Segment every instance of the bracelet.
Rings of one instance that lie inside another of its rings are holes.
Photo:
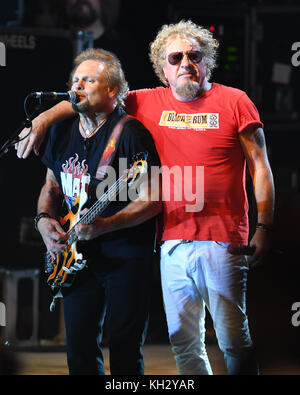
[[[256,230],[260,230],[266,232],[271,230],[271,226],[270,228],[268,225],[261,223],[257,223],[256,226]]]
[[[45,212],[42,212],[38,214],[34,219],[34,226],[37,231],[38,229],[37,225],[38,223],[41,218],[52,218],[49,214]]]

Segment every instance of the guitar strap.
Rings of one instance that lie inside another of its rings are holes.
[[[128,115],[125,115],[117,122],[109,138],[108,142],[100,160],[96,171],[95,178],[101,181],[104,179],[107,173],[106,171],[108,166],[112,163],[113,159],[117,150],[120,138],[122,132],[125,124],[129,120],[134,118]]]
[[[131,119],[135,119],[131,116],[125,115],[117,122],[109,138],[101,158],[98,165],[96,172],[96,179],[101,181],[105,178],[106,174],[106,170],[110,163],[112,163],[114,157],[120,140],[121,133],[126,122]],[[60,289],[53,297],[52,302],[50,306],[50,312],[54,311],[57,299],[63,296]]]

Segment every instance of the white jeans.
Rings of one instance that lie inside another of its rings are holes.
[[[228,243],[209,241],[192,241],[179,244],[182,240],[170,240],[163,243],[161,250],[161,272],[163,296],[170,340],[175,357],[177,367],[179,374],[213,374],[207,355],[205,345],[205,305],[207,306],[213,321],[219,346],[223,353],[229,374],[258,374],[258,368],[253,353],[246,312],[246,285],[248,269],[247,258],[241,255],[232,255],[227,252]]]

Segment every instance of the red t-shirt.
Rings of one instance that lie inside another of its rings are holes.
[[[186,103],[175,99],[170,88],[145,89],[129,92],[125,107],[128,113],[138,118],[152,134],[161,160],[163,179],[163,197],[164,211],[162,240],[178,239],[197,240],[209,240],[248,244],[248,205],[245,187],[245,173],[246,163],[238,136],[241,131],[249,125],[262,127],[258,112],[253,103],[243,91],[213,82],[211,89],[195,100]]]

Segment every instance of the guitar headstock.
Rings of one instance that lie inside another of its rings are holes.
[[[147,161],[148,153],[146,152],[142,152],[137,154],[133,157],[132,163],[130,167],[127,171],[126,178],[126,180],[129,186],[131,186],[133,182],[137,181],[142,175],[147,173]]]

